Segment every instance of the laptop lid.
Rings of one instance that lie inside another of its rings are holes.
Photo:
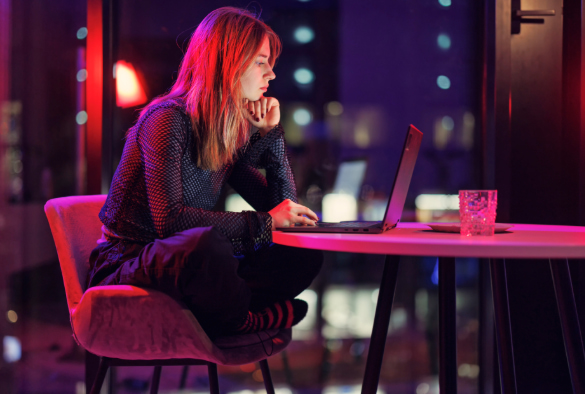
[[[416,127],[410,125],[407,133],[397,171],[384,217],[383,224],[383,231],[386,231],[396,226],[400,220],[403,210],[409,187],[421,144],[423,133],[419,131]]]
[[[348,221],[335,223],[329,222],[320,222],[315,226],[297,225],[290,227],[277,228],[277,230],[288,232],[327,232],[340,233],[349,232],[368,233],[372,234],[384,232],[396,226],[400,220],[420,147],[422,139],[423,133],[418,130],[414,126],[410,125],[407,132],[393,184],[390,197],[389,197],[387,204],[383,222],[359,221]]]

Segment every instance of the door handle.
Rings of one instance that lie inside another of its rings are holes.
[[[513,15],[515,18],[528,17],[534,17],[555,16],[556,14],[555,10],[515,10]]]
[[[556,10],[517,10],[512,9],[511,34],[520,34],[520,23],[540,24],[544,24],[544,20],[542,17],[556,16]]]

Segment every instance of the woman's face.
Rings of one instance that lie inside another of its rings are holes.
[[[269,85],[269,81],[274,79],[275,75],[268,61],[270,58],[270,47],[268,38],[266,36],[259,52],[255,60],[244,73],[240,80],[243,92],[243,98],[252,101],[256,101],[260,99],[266,91]]]

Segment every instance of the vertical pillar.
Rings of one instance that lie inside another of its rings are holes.
[[[563,124],[562,130],[563,150],[563,170],[559,175],[563,177],[563,184],[564,190],[563,197],[565,206],[563,224],[580,225],[585,225],[585,131],[582,127],[585,123],[585,101],[583,96],[585,92],[585,82],[582,76],[582,66],[585,62],[585,52],[583,48],[585,30],[583,26],[583,9],[581,0],[564,0],[563,5]]]
[[[86,132],[87,193],[92,194],[100,194],[102,187],[102,140],[103,118],[103,82],[104,78],[103,39],[103,4],[105,0],[87,0],[87,26],[88,30],[87,43],[87,60],[86,101],[88,118]]]
[[[0,220],[6,221],[7,215],[7,205],[9,193],[9,179],[5,165],[7,161],[5,160],[8,149],[9,118],[8,109],[8,102],[10,99],[10,63],[11,27],[11,0],[0,0]],[[8,277],[6,263],[0,269],[0,311],[2,311],[2,315],[0,319],[0,353],[4,353],[2,338],[9,333],[8,320],[4,318],[5,314],[8,309]],[[5,386],[2,388],[10,392],[17,389],[14,386],[14,369],[5,363],[4,359],[0,357],[0,381]],[[11,258],[10,254],[0,253],[0,258]],[[0,237],[5,234],[0,233]]]
[[[116,32],[114,28],[117,0],[87,0],[87,27],[88,31],[86,53],[86,68],[87,72],[86,87],[86,105],[88,117],[86,128],[85,149],[87,186],[85,191],[89,194],[96,194],[107,193],[113,172],[112,167],[112,131],[114,100],[115,96],[113,72],[114,56],[114,48],[113,44]],[[88,392],[96,374],[99,360],[96,355],[86,352],[85,368],[86,376],[86,387]],[[110,378],[116,375],[111,373]]]
[[[103,34],[103,93],[102,97],[103,103],[102,107],[103,111],[102,120],[102,154],[101,177],[101,193],[107,193],[112,180],[113,172],[113,117],[115,106],[116,91],[115,88],[114,67],[116,60],[117,22],[117,0],[102,0]]]
[[[88,117],[86,142],[87,182],[87,194],[107,193],[113,173],[112,164],[112,134],[115,91],[113,68],[115,61],[115,49],[117,4],[117,0],[88,0],[87,7],[87,26],[88,30],[87,47],[87,64],[86,101]]]

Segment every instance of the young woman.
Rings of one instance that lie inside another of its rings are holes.
[[[210,336],[259,331],[277,327],[291,327],[303,318],[307,310],[307,303],[293,298],[308,287],[321,268],[322,257],[320,252],[287,247],[271,244],[271,233],[275,228],[299,223],[313,225],[318,218],[311,210],[297,203],[295,183],[288,159],[277,99],[263,96],[275,75],[272,69],[281,49],[280,41],[272,29],[245,10],[227,7],[212,11],[196,29],[180,67],[176,81],[168,93],[155,99],[143,109],[137,122],[128,132],[121,161],[114,176],[106,202],[100,213],[106,242],[99,244],[90,257],[89,286],[123,284],[154,288],[166,293],[189,307]],[[212,211],[226,182],[257,210],[238,213]],[[265,177],[257,168],[265,168]]]

